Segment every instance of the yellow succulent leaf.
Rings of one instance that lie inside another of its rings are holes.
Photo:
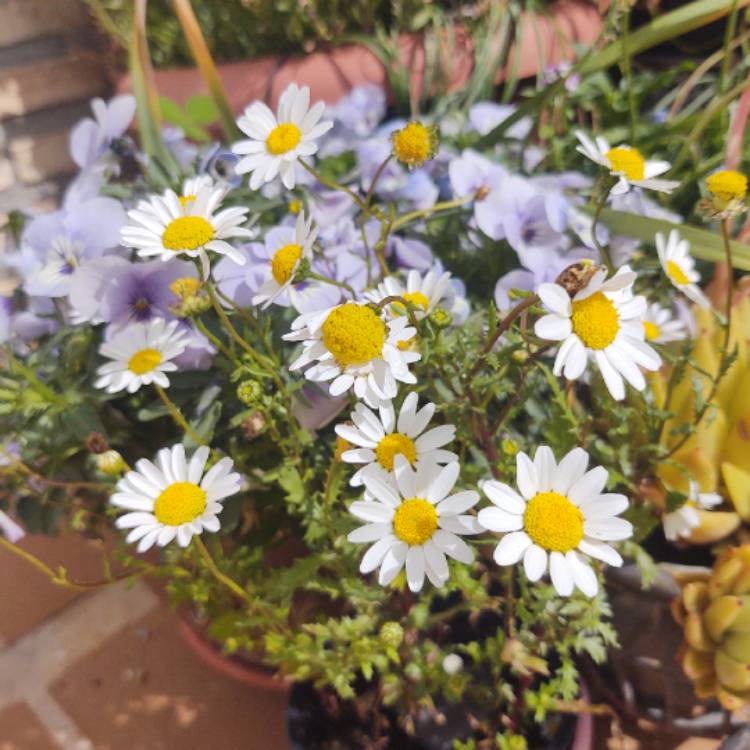
[[[716,647],[715,643],[710,638],[705,628],[702,620],[699,614],[690,612],[685,621],[684,631],[686,640],[690,647],[698,651],[707,652],[712,652]]]
[[[709,603],[708,587],[704,581],[691,581],[683,586],[681,602],[685,610],[689,612],[698,611],[702,611]]]
[[[719,684],[714,673],[711,674],[699,679],[694,682],[694,692],[699,699],[704,699],[712,697],[716,695],[720,688]]]
[[[750,664],[733,659],[722,651],[717,651],[715,657],[714,663],[717,677],[722,686],[733,692],[742,692],[750,690]]]
[[[699,525],[691,531],[690,536],[685,540],[693,544],[708,544],[713,543],[728,536],[736,530],[740,524],[741,520],[737,514],[733,512],[711,511],[696,509],[700,519]]]
[[[734,424],[735,418],[744,415],[750,414],[750,368],[744,367],[739,372],[735,381],[732,396],[728,403],[726,411],[730,416],[731,423]]]
[[[716,643],[720,642],[725,632],[731,627],[738,616],[743,606],[743,602],[741,598],[737,596],[725,595],[714,600],[705,611],[703,621],[705,628],[712,639]]]
[[[682,660],[682,666],[686,675],[693,681],[700,680],[706,677],[713,676],[714,672],[714,661],[713,654],[709,652],[702,652],[691,648],[687,648]]]
[[[728,493],[734,507],[740,517],[745,521],[750,521],[750,473],[730,462],[724,462],[721,466],[723,479]]]
[[[750,633],[744,632],[732,632],[727,635],[722,642],[721,649],[726,655],[739,662],[745,665],[746,670],[750,673]],[[750,682],[747,687],[750,689]]]
[[[715,598],[728,593],[735,593],[734,586],[735,581],[743,572],[743,560],[738,554],[730,554],[722,558],[719,558],[715,564],[714,571],[708,584],[711,598]],[[733,553],[736,550],[729,550]]]
[[[722,707],[728,711],[735,711],[743,707],[746,701],[746,698],[726,690],[718,690],[718,697]],[[705,697],[710,697],[710,695],[706,695]]]

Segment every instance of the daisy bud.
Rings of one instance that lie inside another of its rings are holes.
[[[452,653],[445,656],[442,663],[442,667],[445,673],[452,676],[463,670],[464,662],[460,655]]]
[[[394,621],[390,621],[383,624],[379,633],[379,637],[382,643],[387,647],[395,649],[400,647],[404,638],[404,631],[402,626],[398,623]]]
[[[96,454],[101,454],[106,452],[110,449],[109,444],[105,436],[101,432],[92,431],[87,437],[85,443],[86,449],[90,452]]]
[[[425,162],[434,158],[438,147],[438,132],[436,126],[427,126],[418,121],[411,121],[403,128],[394,132],[391,136],[392,144],[392,153],[398,161],[410,168],[421,167]]]
[[[236,393],[237,393],[237,397],[244,405],[249,406],[253,405],[260,399],[263,394],[263,387],[258,381],[252,380],[245,380],[238,385]]]
[[[731,218],[746,211],[746,201],[748,182],[747,177],[743,174],[734,170],[727,169],[716,172],[707,177],[706,184],[710,197],[699,204],[700,209],[708,218],[721,219]]]
[[[261,412],[255,412],[254,414],[242,421],[240,426],[245,436],[248,440],[252,440],[259,436],[264,431],[266,424],[266,420],[264,416]]]
[[[442,308],[436,308],[430,313],[429,318],[432,324],[439,329],[444,329],[449,327],[453,323],[453,318],[450,312]]]
[[[110,476],[116,476],[122,474],[126,467],[125,462],[120,453],[115,450],[110,449],[96,456],[97,469],[103,473]]]
[[[211,300],[207,296],[200,294],[185,297],[180,304],[172,308],[172,312],[179,318],[194,317],[201,315],[208,311],[212,306]]]

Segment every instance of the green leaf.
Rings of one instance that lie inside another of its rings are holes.
[[[601,213],[601,221],[614,233],[653,244],[656,232],[667,234],[673,229],[677,229],[683,237],[691,243],[691,252],[695,257],[712,262],[721,262],[726,258],[722,235],[691,226],[605,208]],[[743,270],[750,271],[750,246],[731,240],[732,263],[734,267]]]

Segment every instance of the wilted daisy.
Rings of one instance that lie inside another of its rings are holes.
[[[587,452],[580,448],[573,449],[557,464],[550,448],[543,445],[537,449],[533,462],[523,451],[517,454],[517,492],[509,486],[495,480],[485,481],[480,488],[495,506],[481,509],[477,518],[484,528],[505,534],[495,549],[494,558],[498,565],[512,565],[523,559],[525,573],[531,582],[540,579],[549,568],[552,584],[560,595],[568,597],[576,586],[588,596],[594,596],[599,588],[597,578],[583,554],[616,566],[622,565],[622,557],[607,542],[623,540],[632,536],[632,524],[617,516],[628,507],[627,498],[620,494],[603,493],[609,474],[602,466],[586,471],[589,459]]]
[[[665,273],[674,286],[694,302],[704,308],[710,307],[709,301],[699,286],[700,276],[695,269],[694,260],[690,254],[690,245],[688,241],[682,238],[677,230],[673,228],[666,239],[662,233],[657,233],[655,239],[659,261]]]
[[[188,344],[188,338],[184,330],[178,330],[180,322],[176,320],[169,322],[159,318],[148,322],[132,324],[116,333],[111,340],[102,344],[99,349],[100,353],[112,361],[100,366],[97,370],[98,379],[95,384],[97,388],[102,388],[111,393],[126,390],[130,393],[137,391],[141,386],[155,383],[163,387],[169,387],[169,380],[166,374],[178,369],[172,360],[184,352]]]
[[[401,455],[416,469],[428,464],[436,465],[449,463],[458,459],[456,454],[442,448],[455,438],[455,425],[441,425],[425,431],[428,426],[436,408],[434,403],[428,403],[418,410],[418,395],[411,391],[404,400],[397,418],[392,402],[388,402],[379,408],[379,416],[359,402],[351,414],[352,424],[338,424],[335,429],[337,435],[355,447],[342,453],[341,458],[344,462],[363,465],[351,478],[351,486],[362,485],[364,474],[372,474],[386,481],[393,477],[395,456]]]
[[[238,174],[251,173],[249,188],[256,190],[263,184],[271,181],[278,175],[287,189],[295,188],[295,163],[299,157],[311,156],[317,152],[318,146],[316,141],[334,125],[332,121],[319,121],[325,110],[325,102],[318,102],[310,108],[310,90],[306,86],[301,88],[292,82],[280,97],[276,117],[265,103],[257,101],[251,104],[237,122],[238,126],[250,139],[236,142],[232,148],[233,152],[243,157],[234,168]]]
[[[668,193],[678,186],[679,182],[655,178],[669,170],[671,165],[667,161],[646,160],[637,148],[623,145],[611,148],[607,140],[600,136],[593,141],[583,132],[577,131],[576,136],[580,142],[577,151],[609,170],[612,175],[618,178],[618,182],[611,190],[612,195],[627,193],[632,185]]]
[[[567,291],[556,283],[542,283],[537,291],[543,303],[552,312],[537,321],[535,331],[540,338],[562,342],[554,362],[554,373],[572,380],[582,376],[590,357],[595,361],[613,398],[620,400],[626,395],[623,378],[639,391],[645,388],[645,379],[639,367],[655,371],[661,364],[660,356],[644,341],[645,335],[643,321],[646,310],[646,300],[641,296],[632,296],[632,287],[637,275],[624,266],[609,280],[604,269],[597,271],[586,286],[571,299]]]
[[[423,166],[424,162],[433,159],[438,149],[438,127],[425,125],[418,121],[411,121],[402,128],[393,132],[391,136],[392,146],[392,152],[396,159],[410,168]]]
[[[422,589],[425,575],[435,587],[441,587],[449,577],[446,555],[468,565],[474,558],[472,549],[457,535],[478,534],[483,530],[474,516],[465,513],[478,502],[479,494],[473,491],[463,491],[450,495],[460,470],[457,461],[444,467],[428,466],[413,471],[405,458],[398,454],[395,459],[396,486],[369,475],[362,477],[370,499],[353,503],[349,509],[352,514],[368,523],[348,534],[348,541],[355,543],[373,543],[361,560],[360,571],[365,575],[380,567],[378,580],[383,587],[392,582],[405,564],[408,586],[414,593]]]
[[[716,493],[700,493],[696,480],[689,480],[689,496],[683,505],[671,512],[665,514],[662,519],[665,537],[672,542],[682,538],[689,538],[693,530],[699,526],[701,522],[699,510],[709,510],[723,502],[722,496]]]
[[[368,292],[364,295],[372,301],[377,303],[389,296],[399,296],[415,307],[414,314],[417,319],[423,319],[444,301],[447,307],[451,307],[453,302],[449,300],[453,292],[450,281],[451,277],[450,271],[439,274],[435,270],[430,270],[423,276],[416,270],[412,269],[408,272],[405,286],[397,277],[389,276],[374,290]],[[388,314],[393,317],[405,315],[407,311],[404,304],[399,302],[394,302],[386,307]]]
[[[417,352],[400,349],[399,344],[415,337],[416,329],[409,327],[406,316],[387,321],[368,305],[349,302],[320,311],[301,315],[292,323],[292,331],[283,337],[286,341],[301,341],[305,351],[289,366],[292,371],[311,365],[305,372],[305,378],[315,382],[331,382],[329,391],[332,396],[340,396],[351,388],[356,396],[375,408],[397,395],[397,381],[413,385],[417,380],[408,368],[409,363],[419,360],[422,356]]]
[[[744,212],[747,208],[746,201],[748,181],[745,175],[735,170],[722,169],[706,177],[706,186],[710,196],[707,200],[701,202],[701,207],[711,218],[720,219],[730,218]]]
[[[208,266],[207,250],[228,256],[238,264],[244,264],[246,256],[226,241],[235,238],[250,238],[254,235],[251,230],[242,226],[246,222],[247,208],[232,207],[217,211],[227,192],[227,187],[214,186],[211,180],[196,178],[185,185],[190,190],[196,190],[179,196],[172,190],[168,190],[162,195],[153,195],[147,200],[141,200],[135,209],[128,212],[130,223],[123,227],[121,235],[124,246],[135,248],[141,257],[157,256],[165,262],[180,254],[192,257],[201,257],[206,273]]]
[[[643,321],[643,325],[646,341],[653,343],[664,344],[685,339],[688,335],[685,323],[673,317],[670,311],[656,303],[650,303],[647,308]]]
[[[186,548],[193,536],[204,531],[215,532],[221,527],[218,517],[222,510],[222,501],[240,490],[241,476],[233,470],[233,461],[227,457],[221,459],[203,475],[210,450],[205,446],[198,448],[188,463],[183,445],[176,445],[171,448],[163,448],[157,455],[155,464],[144,458],[135,463],[135,470],[129,472],[117,483],[117,491],[110,499],[112,505],[132,511],[116,519],[116,527],[130,530],[125,540],[130,543],[140,540],[137,548],[140,553],[155,545],[164,546],[176,538],[179,545]]]
[[[260,304],[264,308],[273,302],[289,288],[302,261],[312,259],[312,247],[318,232],[317,228],[313,228],[313,217],[305,218],[305,214],[302,212],[298,214],[292,241],[275,250],[270,260],[271,277],[260,286],[252,301],[256,305]]]

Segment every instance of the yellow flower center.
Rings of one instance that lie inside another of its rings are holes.
[[[724,201],[729,201],[733,199],[744,199],[747,193],[748,181],[746,176],[734,170],[723,170],[708,176],[706,180],[708,191],[714,196]]]
[[[279,285],[285,284],[292,276],[296,266],[302,255],[302,247],[297,244],[287,244],[278,250],[274,255],[271,264],[273,277]]]
[[[534,543],[547,550],[565,553],[577,547],[584,535],[584,517],[581,511],[565,496],[556,492],[544,492],[536,495],[528,502],[524,515],[524,528]]]
[[[302,201],[298,199],[292,199],[288,205],[288,210],[291,214],[295,215],[299,214],[303,207]]]
[[[162,362],[162,354],[157,350],[152,348],[148,348],[136,352],[130,359],[128,363],[129,370],[137,375],[141,375],[152,371]]]
[[[181,277],[172,282],[169,287],[171,292],[178,298],[183,299],[196,295],[199,291],[201,287],[201,282],[197,279],[189,277]]]
[[[266,140],[267,148],[270,153],[274,155],[280,155],[288,152],[296,147],[300,141],[302,134],[299,128],[294,123],[281,123],[274,128],[268,136]]]
[[[666,264],[666,273],[673,282],[678,285],[686,285],[691,282],[683,270],[678,264],[671,260],[668,260]]]
[[[404,434],[398,433],[391,433],[380,440],[375,450],[378,461],[382,467],[389,471],[393,470],[395,456],[399,454],[404,456],[413,466],[417,457],[417,450],[414,441]]]
[[[435,129],[426,126],[419,122],[410,122],[402,129],[392,134],[393,152],[399,161],[410,166],[418,166],[434,156],[436,148],[436,138]]]
[[[172,251],[193,250],[200,248],[210,241],[214,235],[214,230],[212,226],[205,218],[197,216],[188,216],[175,219],[166,227],[162,236],[162,242],[164,247]]]
[[[205,510],[207,502],[206,492],[197,485],[189,482],[178,482],[168,486],[156,499],[153,512],[159,522],[165,525],[172,526],[178,526],[192,521],[199,517]]]
[[[334,457],[335,461],[341,461],[343,453],[351,449],[352,445],[345,439],[337,435],[335,446],[335,453]]]
[[[415,306],[427,312],[429,305],[429,299],[426,295],[419,291],[407,292],[400,295],[403,299]],[[406,313],[406,309],[405,305],[399,302],[395,302],[392,306],[394,314],[401,315]]]
[[[190,195],[178,196],[179,203],[184,207],[190,202],[195,201],[197,196],[193,194]]]
[[[587,348],[596,350],[603,349],[610,345],[614,340],[619,330],[619,316],[613,303],[600,291],[584,299],[573,302],[571,320],[574,331]]]
[[[643,325],[645,336],[647,340],[652,341],[656,339],[660,336],[661,332],[660,327],[656,324],[650,321],[643,321]]]
[[[394,514],[393,521],[394,532],[397,537],[411,546],[419,546],[431,539],[438,526],[438,515],[434,506],[423,498],[412,498],[403,501]]]
[[[346,303],[335,308],[330,312],[322,326],[322,336],[325,346],[342,367],[369,362],[381,354],[386,338],[386,325],[371,308],[351,303]]]
[[[613,172],[624,174],[628,180],[635,181],[643,180],[645,176],[645,161],[642,155],[637,149],[628,147],[617,147],[609,150],[606,154]]]

